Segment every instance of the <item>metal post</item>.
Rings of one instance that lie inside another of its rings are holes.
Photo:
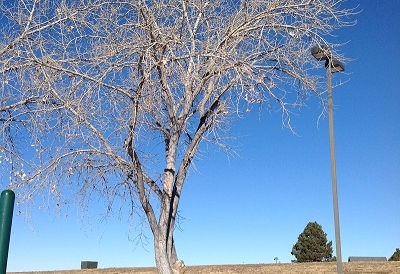
[[[340,228],[339,220],[338,197],[337,187],[336,166],[335,148],[334,137],[334,128],[333,109],[332,86],[332,81],[331,60],[328,60],[329,64],[326,70],[328,97],[328,104],[329,126],[330,148],[331,171],[333,200],[334,214],[335,235],[336,247],[337,269],[337,274],[342,274],[342,258],[341,251]]]
[[[0,202],[0,274],[4,274],[6,273],[8,254],[10,240],[12,220],[14,204],[15,196],[14,192],[11,190],[5,190],[1,193]]]

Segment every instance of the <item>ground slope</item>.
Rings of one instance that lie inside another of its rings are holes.
[[[292,263],[290,264],[254,264],[250,265],[246,264],[240,265],[223,265],[201,266],[190,266],[186,267],[186,274],[278,274],[336,274],[336,263]],[[352,262],[350,263],[343,263],[343,274],[400,274],[400,262]],[[34,272],[15,272],[12,274],[157,274],[156,268],[151,267],[139,267],[135,268],[117,268],[97,269],[73,270]]]

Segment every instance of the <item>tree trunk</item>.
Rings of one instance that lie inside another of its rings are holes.
[[[158,274],[174,274],[168,258],[168,255],[166,251],[165,245],[162,243],[161,244],[160,239],[155,239],[154,243],[155,255],[155,259],[158,272]]]
[[[175,274],[174,269],[177,258],[175,247],[173,239],[174,221],[175,216],[171,202],[172,198],[165,195],[163,198],[161,211],[158,224],[154,234],[154,244],[156,264],[158,269],[158,274]]]
[[[178,262],[178,258],[176,250],[175,245],[174,239],[172,237],[172,245],[170,249],[171,250],[170,259],[171,263],[173,263],[174,264],[177,260]]]
[[[175,247],[173,240],[172,241],[172,245],[170,249],[168,247],[169,245],[167,244],[169,240],[167,235],[164,233],[167,229],[159,228],[158,232],[154,236],[154,244],[155,258],[158,274],[174,274],[174,265],[177,260],[177,257]]]

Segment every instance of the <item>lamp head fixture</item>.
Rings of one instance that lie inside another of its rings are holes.
[[[332,59],[332,55],[328,47],[324,45],[318,45],[320,46],[313,47],[311,50],[311,54],[319,61],[325,60],[325,66],[327,69],[330,65],[330,69],[332,73],[345,71],[344,70],[344,66],[340,61],[336,59]]]
[[[327,46],[321,45],[320,46],[316,46],[311,49],[311,54],[319,61],[323,60],[327,60],[331,57],[331,53]]]
[[[325,63],[325,67],[328,69],[330,62],[330,67],[331,73],[340,72],[345,71],[344,66],[339,60],[335,59],[331,60],[332,61],[326,60]]]

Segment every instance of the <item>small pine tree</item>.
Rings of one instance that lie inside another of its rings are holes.
[[[398,248],[396,248],[396,250],[393,254],[389,259],[389,261],[400,261],[400,249]]]
[[[313,262],[330,261],[332,258],[332,241],[327,242],[327,234],[323,232],[322,226],[315,222],[309,222],[302,233],[298,237],[297,243],[293,246],[291,254],[296,257],[297,262]]]

